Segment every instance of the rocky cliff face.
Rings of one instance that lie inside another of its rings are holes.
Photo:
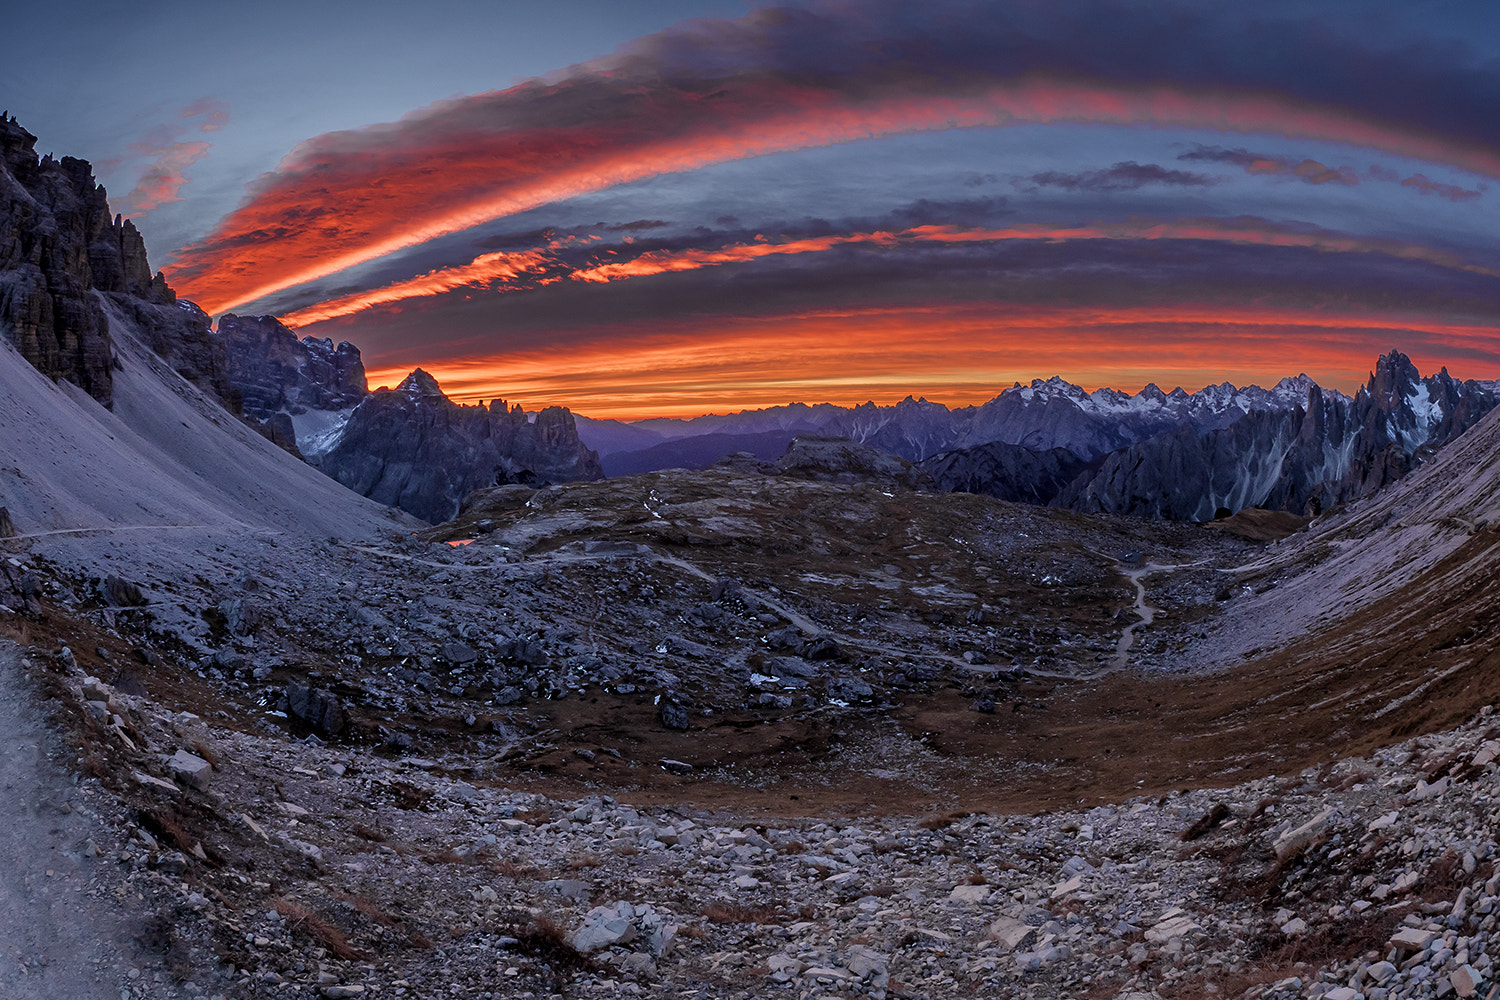
[[[1054,504],[1076,510],[1202,521],[1250,506],[1313,514],[1375,491],[1403,476],[1436,449],[1464,432],[1496,405],[1495,397],[1479,383],[1454,380],[1445,370],[1424,379],[1406,356],[1395,350],[1379,359],[1368,383],[1352,400],[1310,388],[1305,404],[1292,411],[1253,411],[1224,428],[1202,433],[1190,424],[1110,454],[1094,474],[1082,476],[1061,492]]]
[[[152,275],[142,238],[131,222],[110,214],[106,190],[95,183],[89,162],[71,157],[38,159],[34,137],[11,118],[0,116],[0,331],[32,365],[47,375],[72,381],[107,406],[112,398],[112,357],[107,310],[117,308],[134,320],[150,339],[150,346],[185,377],[237,410],[237,398],[229,385],[222,346],[210,335],[208,317],[189,303],[180,304],[160,273]]]
[[[458,405],[447,398],[430,375],[418,368],[394,390],[382,389],[368,395],[350,415],[336,441],[315,463],[327,474],[362,495],[435,523],[454,517],[465,495],[479,488],[507,483],[535,484],[604,478],[597,455],[579,441],[572,414],[563,407],[549,407],[532,416],[497,399],[488,407]]]
[[[295,414],[308,410],[340,410],[357,406],[369,393],[360,351],[347,341],[334,346],[330,339],[300,338],[272,316],[244,317],[228,314],[220,317],[218,331],[227,351],[230,378],[243,397],[246,413],[263,420],[279,413]]]

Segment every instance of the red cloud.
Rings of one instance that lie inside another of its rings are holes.
[[[388,126],[323,135],[294,150],[208,238],[183,250],[167,273],[177,288],[212,312],[224,311],[436,237],[567,197],[664,173],[691,170],[722,161],[904,132],[1042,122],[1075,122],[1203,128],[1331,140],[1378,148],[1500,176],[1500,152],[1361,117],[1340,109],[1262,93],[1115,87],[1039,78],[1003,82],[922,78],[862,80],[857,88],[759,72],[707,83],[640,77],[595,66],[558,81],[540,81],[438,105]]]
[[[1226,219],[1196,218],[1162,220],[1143,218],[1075,226],[1036,224],[999,228],[966,228],[928,225],[897,231],[860,232],[774,242],[766,241],[715,248],[649,251],[630,259],[594,264],[569,271],[561,260],[543,251],[486,254],[465,265],[434,270],[414,278],[364,292],[353,293],[305,307],[282,317],[287,326],[301,327],[354,314],[362,310],[440,294],[464,287],[494,289],[516,279],[542,285],[566,278],[596,284],[754,261],[769,257],[816,253],[849,245],[954,244],[1018,241],[1133,240],[1199,240],[1244,245],[1308,248],[1331,253],[1375,253],[1490,277],[1500,277],[1500,270],[1472,264],[1449,252],[1387,239],[1351,236],[1327,230],[1284,226],[1251,216]]]

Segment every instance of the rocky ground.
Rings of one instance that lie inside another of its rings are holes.
[[[182,996],[575,996],[627,994],[728,996],[1245,996],[1369,998],[1488,995],[1492,973],[1489,947],[1500,911],[1496,870],[1500,729],[1487,709],[1460,730],[1405,741],[1369,758],[1344,758],[1288,776],[1036,815],[951,811],[923,816],[790,816],[676,805],[637,808],[607,795],[555,798],[482,780],[454,759],[385,758],[350,747],[243,733],[87,678],[65,657],[40,665],[61,706],[79,705],[91,735],[76,798],[110,811],[128,805],[128,842],[68,844],[94,885],[118,883],[117,896],[151,901],[146,919]],[[150,976],[120,983],[133,996],[170,995]]]
[[[1171,674],[1179,650],[1228,625],[1241,602],[1261,601],[1276,578],[1235,571],[1278,547],[1195,526],[1106,519],[859,482],[815,482],[720,469],[483,494],[453,523],[416,535],[390,530],[353,541],[179,528],[166,548],[146,531],[10,538],[0,574],[0,629],[18,642],[78,772],[75,796],[99,831],[64,835],[85,889],[124,927],[120,953],[88,972],[134,996],[763,996],[1422,996],[1490,990],[1487,942],[1493,929],[1497,726],[1471,709],[1441,733],[1415,737],[1434,720],[1395,665],[1344,697],[1285,663],[1205,676]]]

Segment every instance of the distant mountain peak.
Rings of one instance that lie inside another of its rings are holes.
[[[397,391],[415,397],[424,397],[437,396],[447,399],[436,379],[420,367],[413,370],[397,387]]]

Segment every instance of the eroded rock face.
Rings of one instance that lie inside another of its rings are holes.
[[[539,484],[604,478],[597,456],[579,441],[571,412],[561,407],[549,407],[532,416],[497,399],[488,406],[463,406],[448,399],[431,376],[418,368],[394,390],[376,390],[353,411],[338,441],[316,464],[327,474],[360,494],[435,523],[454,517],[463,498],[476,489],[507,483]]]
[[[337,410],[355,407],[369,394],[360,350],[346,341],[334,346],[331,340],[310,337],[302,339],[272,316],[242,317],[231,313],[220,317],[218,331],[227,351],[229,374],[243,398],[247,414],[263,419],[280,412],[294,413],[304,409]]]
[[[1109,455],[1092,477],[1082,476],[1061,493],[1055,503],[1074,510],[1203,521],[1251,506],[1313,514],[1374,492],[1406,474],[1439,447],[1466,431],[1495,406],[1495,398],[1479,383],[1454,380],[1445,369],[1424,379],[1406,355],[1393,351],[1379,359],[1368,383],[1352,400],[1310,388],[1305,406],[1289,411],[1253,411],[1227,427],[1203,434],[1188,425]]]
[[[71,157],[38,159],[34,137],[11,118],[0,118],[0,331],[41,373],[75,383],[107,407],[113,397],[112,352],[106,309],[113,307],[125,311],[151,338],[150,346],[185,377],[235,409],[237,403],[227,378],[222,350],[211,336],[206,315],[189,304],[179,304],[161,273],[151,273],[142,237],[130,221],[110,213],[106,190],[95,183],[89,162]]]

